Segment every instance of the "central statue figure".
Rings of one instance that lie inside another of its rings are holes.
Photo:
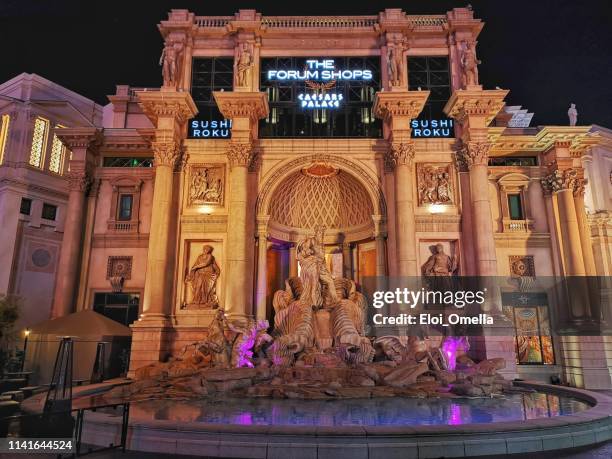
[[[343,278],[334,279],[325,263],[324,250],[322,245],[324,228],[316,227],[314,236],[307,237],[297,244],[297,258],[300,268],[300,276],[287,279],[285,283],[285,290],[276,292],[273,299],[275,315],[273,336],[276,338],[273,347],[275,364],[291,364],[297,357],[310,354],[333,353],[348,363],[358,363],[372,361],[374,351],[368,338],[364,336],[365,332],[365,317],[367,304],[364,296],[356,290],[355,284],[352,280]]]

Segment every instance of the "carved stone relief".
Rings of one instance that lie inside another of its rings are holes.
[[[455,197],[451,168],[451,164],[437,164],[417,163],[417,170],[418,205],[435,204],[455,204]]]
[[[225,165],[208,165],[198,164],[191,166],[190,171],[188,194],[188,205],[190,206],[206,204],[223,205],[225,182]]]
[[[25,270],[33,272],[52,273],[55,271],[58,247],[54,245],[37,242],[29,240],[27,245],[26,254],[26,263]]]

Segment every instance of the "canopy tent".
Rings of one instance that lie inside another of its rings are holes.
[[[60,340],[62,336],[72,336],[74,341],[74,362],[73,375],[74,379],[89,380],[93,368],[98,342],[107,342],[105,350],[106,358],[106,377],[116,377],[124,370],[131,340],[131,329],[92,310],[84,310],[58,318],[47,320],[33,326],[29,335],[28,346],[24,370],[32,371],[31,383],[42,384],[50,382],[54,364]]]

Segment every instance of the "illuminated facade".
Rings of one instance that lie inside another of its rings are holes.
[[[56,135],[72,152],[66,221],[53,304],[54,317],[89,307],[133,326],[131,369],[159,360],[201,337],[215,312],[194,301],[188,277],[204,246],[210,246],[220,271],[215,279],[217,300],[232,318],[271,318],[271,297],[289,275],[296,275],[295,242],[318,226],[325,227],[326,259],[332,274],[360,280],[368,276],[418,276],[436,243],[458,259],[460,275],[520,277],[611,274],[609,201],[603,217],[587,217],[584,205],[584,162],[605,135],[594,136],[590,126],[508,127],[512,115],[503,110],[507,89],[485,89],[479,84],[475,43],[484,24],[468,8],[458,8],[441,15],[410,16],[398,9],[388,9],[375,16],[271,17],[247,9],[226,17],[197,16],[185,10],[173,10],[159,26],[165,42],[163,65],[164,85],[158,89],[137,89],[119,85],[104,112],[104,123],[96,128],[69,125]],[[593,388],[611,388],[612,342],[603,337],[550,338],[545,307],[504,310],[511,328],[531,323],[534,336],[481,337],[471,350],[479,358],[504,357],[509,361],[505,374],[543,380],[558,373],[571,384]],[[38,162],[38,139],[35,135],[29,161]],[[610,196],[610,180],[603,185]],[[584,318],[589,311],[573,311]]]

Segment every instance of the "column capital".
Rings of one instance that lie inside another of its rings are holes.
[[[268,230],[268,225],[270,217],[268,216],[264,216],[266,217],[258,217],[257,219],[257,223],[256,230],[258,237],[259,237],[263,236],[267,238]]]
[[[486,127],[497,115],[504,105],[504,100],[509,91],[501,89],[489,90],[466,89],[454,91],[443,110],[450,117],[462,122],[469,118],[482,118],[484,121],[483,125],[478,127]]]
[[[72,171],[65,175],[68,185],[69,191],[78,191],[84,193],[89,190],[89,187],[91,183],[91,178],[86,172]]]
[[[213,95],[221,114],[226,118],[233,120],[237,118],[245,118],[254,123],[268,115],[269,111],[268,102],[266,94],[262,92],[245,92],[223,91],[214,91]]]
[[[180,125],[186,123],[188,119],[192,118],[199,112],[191,96],[188,92],[178,91],[166,89],[162,91],[136,91],[140,106],[145,114],[152,122],[158,128],[165,126],[160,126],[160,119],[172,119]]]
[[[469,169],[473,166],[478,165],[482,165],[486,166],[488,163],[489,153],[493,143],[486,141],[482,142],[478,141],[469,141],[464,143],[462,148],[456,152],[457,162],[465,166]]]
[[[412,119],[416,118],[421,112],[431,91],[391,91],[393,92],[378,91],[375,96],[373,111],[376,117],[389,121],[396,117]],[[409,124],[405,130],[410,130]]]
[[[230,164],[230,168],[237,167],[250,167],[255,158],[255,151],[251,142],[230,141],[228,145],[227,156]]]
[[[569,168],[564,170],[556,169],[541,179],[541,184],[544,191],[548,194],[555,193],[568,190],[577,195],[584,192],[584,188],[586,181],[582,176],[582,171],[577,168]]]
[[[154,162],[155,166],[167,166],[173,168],[180,156],[180,147],[178,142],[173,140],[164,140],[160,141],[154,141],[150,144],[154,155]]]
[[[414,142],[410,141],[398,142],[391,142],[388,149],[385,154],[385,166],[387,170],[392,170],[399,165],[406,165],[410,167],[412,166],[416,150]]]

